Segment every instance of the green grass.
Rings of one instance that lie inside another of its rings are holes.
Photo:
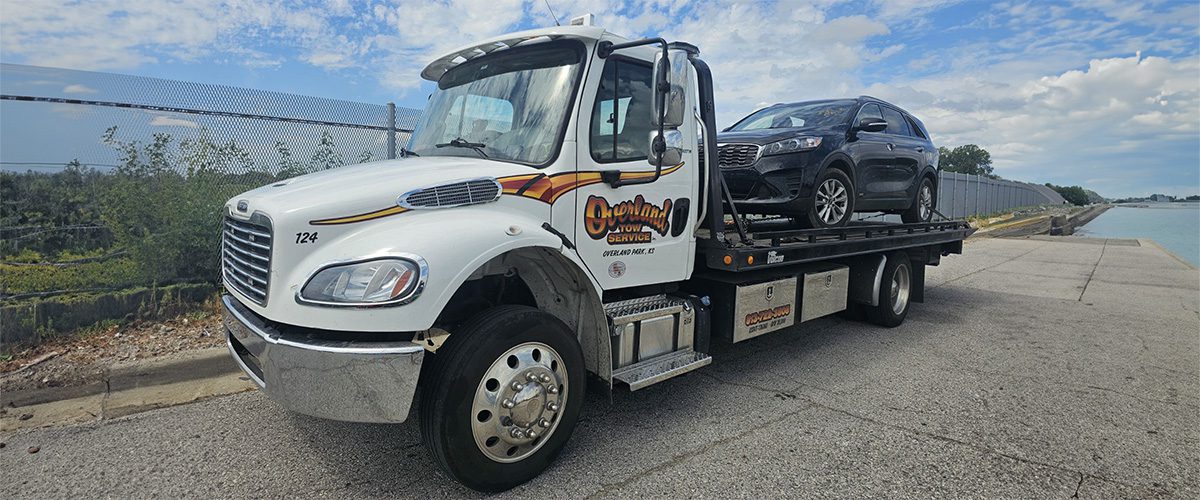
[[[136,262],[129,258],[117,258],[101,262],[91,262],[68,266],[0,264],[0,286],[6,294],[12,295],[37,292],[103,288],[123,288],[145,283]]]

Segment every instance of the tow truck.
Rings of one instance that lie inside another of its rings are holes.
[[[712,343],[745,341],[845,310],[887,328],[902,323],[914,302],[924,302],[924,268],[958,252],[972,229],[961,220],[908,224],[858,222],[838,228],[816,230],[794,227],[788,219],[756,219],[738,214],[720,174],[712,75],[697,46],[655,38],[629,41],[581,18],[564,25],[489,38],[443,55],[425,67],[420,76],[436,84],[420,123],[401,158],[335,169],[284,180],[235,196],[225,205],[222,246],[224,324],[231,355],[254,383],[285,409],[341,421],[401,423],[415,413],[424,444],[447,475],[481,492],[506,490],[539,475],[560,453],[579,419],[589,376],[601,389],[636,391],[711,364]]]

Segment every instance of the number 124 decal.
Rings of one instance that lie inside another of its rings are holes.
[[[318,232],[296,232],[296,237],[295,244],[315,243],[318,238]]]

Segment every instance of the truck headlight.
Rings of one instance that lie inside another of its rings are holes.
[[[806,136],[787,139],[768,144],[763,146],[762,155],[765,156],[811,150],[817,148],[821,142],[821,137],[810,137]]]
[[[423,259],[415,256],[387,257],[346,264],[332,265],[321,269],[310,277],[299,293],[298,299],[302,302],[334,306],[365,306],[403,304],[415,299],[423,289],[428,270]]]

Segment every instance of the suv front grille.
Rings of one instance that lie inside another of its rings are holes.
[[[729,168],[746,167],[752,165],[757,161],[760,151],[760,146],[752,144],[723,144],[718,146],[718,162],[720,167]]]
[[[265,305],[267,299],[272,241],[272,228],[268,225],[237,220],[229,217],[224,219],[222,245],[222,263],[223,273],[229,285],[260,305]]]

